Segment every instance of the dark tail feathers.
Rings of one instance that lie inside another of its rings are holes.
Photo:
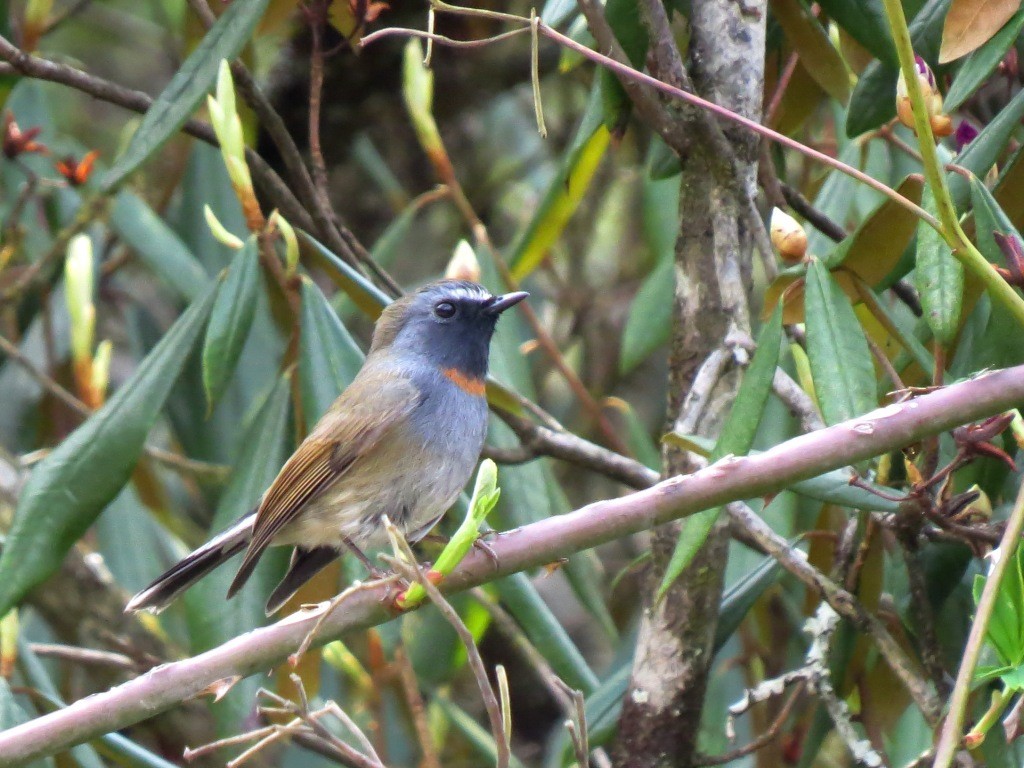
[[[157,614],[195,582],[246,547],[250,537],[254,515],[249,513],[236,524],[194,551],[158,578],[149,586],[134,596],[125,608],[126,613],[147,609]]]

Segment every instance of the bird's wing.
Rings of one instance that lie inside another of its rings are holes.
[[[335,402],[313,431],[289,459],[264,495],[258,508],[248,549],[228,593],[229,598],[245,583],[263,552],[281,530],[300,515],[307,504],[340,479],[363,456],[374,449],[388,432],[410,414],[421,401],[420,392],[410,380],[393,376],[393,372],[364,370]]]

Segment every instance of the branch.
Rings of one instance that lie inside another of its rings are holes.
[[[443,585],[444,592],[456,592],[657,526],[669,521],[736,500],[772,494],[796,482],[897,449],[951,428],[1001,412],[1024,401],[1024,366],[1016,366],[955,384],[908,402],[890,405],[855,419],[784,442],[757,456],[726,459],[692,475],[675,477],[626,497],[596,502],[568,514],[552,517],[496,537],[492,547],[498,563],[482,552],[471,552]],[[28,762],[150,717],[198,694],[215,681],[236,675],[250,675],[282,661],[300,644],[318,617],[317,611],[305,611],[232,640],[201,655],[163,666],[109,691],[83,699],[63,709],[0,733],[0,753],[10,765]],[[357,592],[326,620],[320,642],[330,641],[344,633],[393,619],[382,601],[385,587]]]

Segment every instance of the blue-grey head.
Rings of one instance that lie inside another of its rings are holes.
[[[441,280],[430,284],[388,305],[377,322],[370,353],[387,350],[401,354],[409,354],[475,381],[482,380],[487,371],[489,344],[501,313],[528,297],[524,291],[495,296],[478,284],[461,280]]]

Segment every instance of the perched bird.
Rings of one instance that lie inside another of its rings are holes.
[[[231,597],[244,585],[268,545],[294,546],[289,569],[266,603],[268,615],[278,610],[298,588],[347,548],[370,566],[361,548],[383,546],[387,540],[381,517],[386,514],[411,542],[420,539],[430,531],[456,499],[473,472],[485,439],[488,414],[485,391],[490,341],[500,314],[528,296],[524,291],[495,296],[474,282],[442,279],[388,305],[377,322],[369,352],[361,370],[285,464],[254,511],[186,557],[130,600],[125,610],[161,610],[196,581],[242,550],[246,553],[226,596]]]

